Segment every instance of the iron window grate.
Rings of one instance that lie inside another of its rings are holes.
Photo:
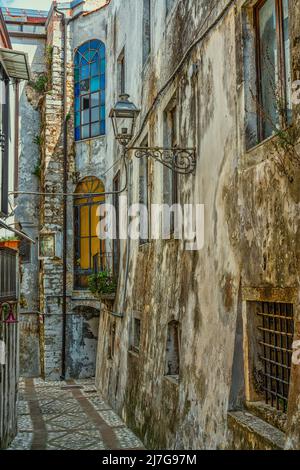
[[[264,391],[266,404],[270,404],[273,407],[285,413],[287,412],[290,379],[292,355],[292,346],[294,334],[293,304],[263,302],[257,314],[259,318],[258,333],[258,343],[263,369],[262,373],[264,378],[262,387]]]

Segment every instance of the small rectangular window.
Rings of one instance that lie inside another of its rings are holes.
[[[177,379],[179,375],[180,361],[180,335],[179,322],[175,321],[171,321],[168,325],[167,333],[166,354],[165,375],[173,377]]]
[[[131,321],[130,343],[130,350],[138,354],[140,350],[141,336],[141,320],[139,316],[139,312],[135,312],[133,317]]]
[[[151,51],[151,0],[143,0],[143,65],[145,65],[147,61]]]
[[[112,321],[110,325],[109,334],[108,353],[108,359],[112,360],[114,358],[115,352],[115,345],[116,329],[116,325],[115,321]]]
[[[164,113],[164,148],[175,148],[177,145],[177,115],[176,104],[173,98],[170,103],[166,109]],[[163,167],[163,203],[171,207],[178,202],[178,179],[177,174],[167,167]],[[170,229],[170,233],[174,233],[175,223],[175,217],[173,211],[171,214]],[[164,222],[164,228],[166,225]]]
[[[133,321],[134,325],[133,326],[133,349],[137,352],[139,352],[140,348],[141,330],[141,320],[137,318],[134,318]]]
[[[119,225],[120,221],[119,214],[119,199],[120,183],[120,172],[119,170],[114,179],[113,184],[113,190],[115,194],[113,196],[113,203],[115,211],[115,231],[116,229],[115,238],[113,241],[113,266],[114,276],[117,277],[119,273],[120,253],[120,229]]]
[[[119,94],[124,94],[126,91],[126,73],[125,54],[125,49],[123,49],[118,59],[118,86]]]
[[[139,193],[140,215],[140,245],[146,244],[149,240],[149,192],[148,194],[149,186],[149,162],[147,157],[144,157],[139,160]],[[148,147],[148,135],[141,145],[143,147]]]

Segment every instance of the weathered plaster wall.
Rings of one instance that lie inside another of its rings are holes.
[[[125,305],[122,295],[125,283],[125,252],[121,264],[120,294],[114,306],[104,310],[100,320],[97,377],[98,387],[150,448],[223,448],[232,446],[227,430],[227,412],[238,400],[243,401],[244,386],[242,368],[236,369],[235,358],[243,355],[242,344],[239,340],[242,305],[249,299],[242,297],[241,287],[299,287],[299,238],[298,234],[299,208],[299,189],[296,169],[293,184],[280,175],[272,162],[268,145],[263,145],[245,154],[244,126],[245,110],[244,98],[246,89],[241,51],[243,47],[242,8],[245,2],[238,2],[236,8],[230,8],[215,26],[193,50],[171,85],[159,101],[149,120],[148,130],[151,146],[162,144],[162,113],[177,89],[180,146],[197,146],[197,168],[195,177],[180,178],[180,200],[205,204],[205,245],[202,251],[185,252],[181,243],[175,240],[154,242],[141,248],[132,241]],[[170,76],[192,40],[202,34],[229,2],[180,2],[165,23],[163,1],[153,1],[152,54],[145,68],[141,71],[141,2],[130,2],[130,7],[115,0],[109,7],[108,36],[113,42],[114,64],[125,42],[128,52],[127,75],[127,91],[142,110],[139,124],[153,102],[157,92]],[[175,318],[182,324],[180,376],[178,385],[164,376],[167,323]],[[140,355],[129,353],[129,335],[133,311],[139,311],[142,322]],[[162,186],[162,169],[155,164],[151,174],[152,201],[161,202]],[[112,311],[124,313],[123,319],[116,318],[115,356],[109,360],[107,352]],[[137,198],[138,166],[134,161],[134,193]],[[297,391],[290,401],[290,417],[295,412]],[[290,427],[287,431],[288,445],[299,447],[298,437],[290,441]],[[189,73],[194,62],[198,64],[199,72],[193,79]],[[293,418],[293,437],[299,424],[299,415]],[[293,368],[292,384],[298,380],[299,369]],[[296,331],[300,307],[295,303]],[[292,11],[300,6],[296,2]],[[239,375],[233,378],[232,370]],[[296,49],[295,31],[293,44]]]
[[[43,107],[44,134],[45,138],[42,172],[42,187],[55,192],[57,196],[44,199],[41,214],[41,225],[44,230],[63,231],[63,199],[58,193],[62,192],[63,172],[62,112],[63,100],[63,78],[64,66],[63,62],[64,46],[60,16],[53,13],[48,22],[47,29],[47,45],[53,49],[51,72],[51,93],[46,95]],[[72,12],[59,5],[70,21],[67,27],[67,83],[66,90],[68,121],[68,192],[70,196],[76,189],[76,184],[86,176],[96,176],[106,184],[107,152],[106,136],[75,143],[73,136],[73,99],[74,93],[73,70],[74,50],[84,42],[94,38],[100,39],[106,44],[105,10],[97,10],[95,15],[86,15],[72,20]],[[75,291],[73,271],[74,261],[74,237],[73,198],[68,196],[67,201],[67,297],[66,372],[69,377],[87,377],[95,375],[95,362],[99,316],[99,302],[87,291]],[[45,372],[47,377],[54,379],[60,377],[62,364],[62,287],[63,281],[62,258],[43,260],[40,279],[42,305],[45,312]],[[86,2],[84,11],[89,11],[95,7],[102,6],[103,2],[92,2],[91,7]]]
[[[31,195],[22,194],[16,199],[17,205],[16,215],[23,229],[37,244],[31,244],[29,262],[21,263],[21,276],[20,291],[22,302],[20,321],[20,373],[24,376],[36,377],[40,375],[40,354],[38,314],[39,310],[39,273],[38,250],[39,212],[40,197]],[[38,192],[40,188],[40,180],[38,174],[41,160],[40,147],[37,143],[41,132],[40,106],[41,96],[30,84],[21,82],[20,87],[19,110],[19,167],[18,190],[22,192]],[[27,53],[33,81],[45,73],[46,68],[45,59],[45,39],[12,37],[12,44],[18,50],[22,50]]]

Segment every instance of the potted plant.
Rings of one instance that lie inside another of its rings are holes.
[[[11,249],[18,250],[20,243],[20,239],[16,237],[2,237],[4,238],[0,238],[0,247],[10,248]]]
[[[114,300],[117,287],[117,280],[110,271],[105,270],[98,273],[94,274],[89,277],[89,290],[98,298],[102,300]]]

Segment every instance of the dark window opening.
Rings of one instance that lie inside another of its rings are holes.
[[[126,91],[126,73],[125,54],[125,49],[123,49],[123,50],[119,57],[118,62],[118,86],[119,94],[124,94]]]
[[[151,0],[143,0],[143,65],[145,65],[151,52]]]
[[[175,148],[177,145],[177,112],[175,104],[174,103],[174,98],[164,113],[164,144],[165,148]],[[178,175],[173,171],[163,166],[163,203],[170,207],[178,203]],[[175,228],[175,215],[173,211],[171,214],[170,229],[170,233],[173,233]]]
[[[257,104],[258,112],[259,136],[260,140],[264,140],[274,134],[281,128],[291,123],[292,119],[291,86],[291,65],[290,50],[289,21],[288,0],[264,0],[259,2],[255,10],[257,43],[258,83],[258,100]]]
[[[180,335],[179,324],[177,321],[173,321],[168,324],[167,340],[166,347],[166,356],[165,375],[168,376],[179,377],[180,361]]]
[[[116,328],[116,324],[113,320],[110,325],[109,335],[108,354],[108,359],[113,359],[115,354],[115,346]]]
[[[140,215],[140,245],[148,244],[149,238],[149,207],[150,209],[149,200],[149,162],[147,157],[143,157],[139,162],[139,193]],[[141,145],[143,147],[148,147],[148,135],[144,140]]]
[[[141,320],[138,318],[133,318],[132,325],[132,341],[131,348],[134,352],[139,353],[140,349],[141,333]]]
[[[120,228],[119,205],[119,194],[113,194],[113,203],[115,211],[115,231],[116,229],[115,238],[113,241],[113,269],[115,278],[119,275],[120,253]],[[118,172],[114,179],[113,184],[113,191],[116,193],[120,191],[120,172]]]

